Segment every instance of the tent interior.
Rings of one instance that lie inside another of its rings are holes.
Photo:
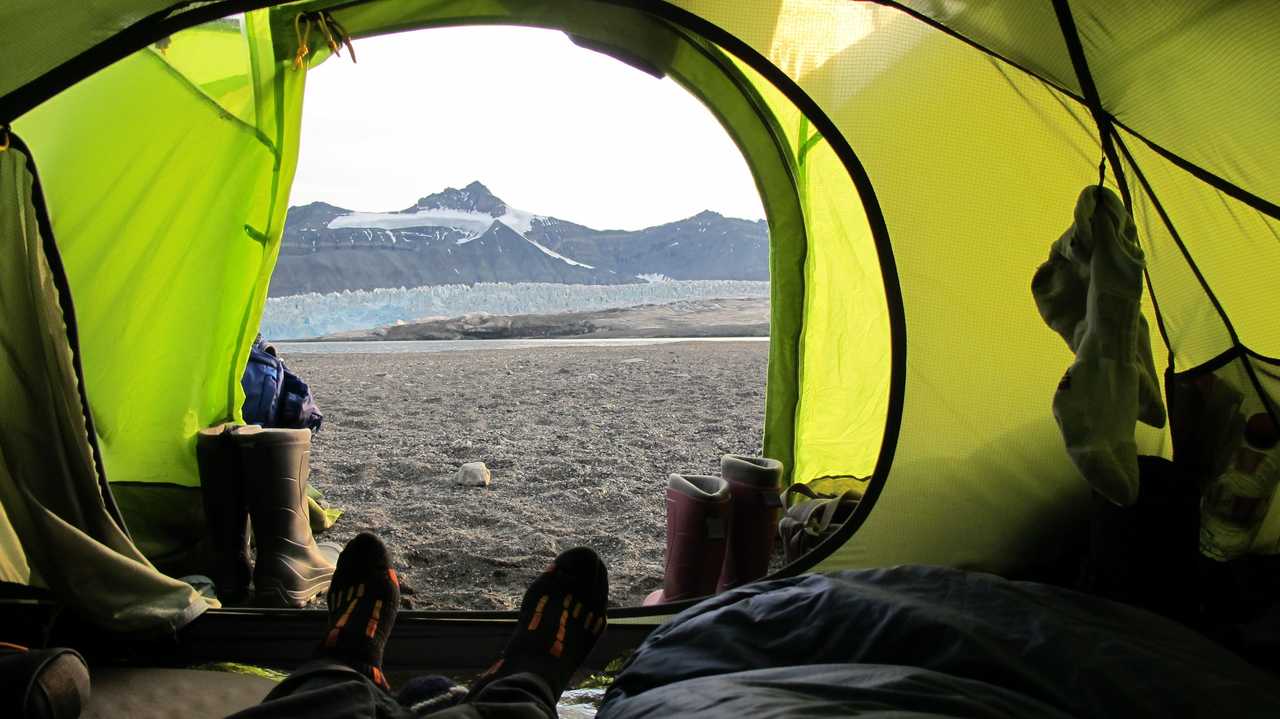
[[[1280,8],[1265,3],[987,2],[808,0],[630,2],[626,0],[305,0],[300,2],[115,0],[73,10],[20,0],[0,9],[10,39],[0,49],[0,119],[7,151],[0,153],[4,361],[0,373],[0,581],[41,590],[85,620],[73,630],[181,637],[186,659],[237,658],[288,665],[323,620],[319,613],[212,608],[177,572],[203,527],[193,444],[198,429],[240,417],[240,377],[263,310],[296,164],[307,71],[367,37],[412,29],[474,24],[512,24],[562,30],[580,44],[677,81],[712,111],[744,154],[766,209],[770,238],[771,326],[764,450],[787,467],[787,481],[854,489],[863,497],[854,516],[813,552],[773,576],[922,563],[1031,578],[1060,559],[1090,514],[1090,489],[1065,450],[1051,399],[1074,354],[1037,314],[1030,278],[1068,224],[1081,189],[1100,181],[1125,199],[1146,261],[1142,306],[1171,422],[1134,430],[1139,454],[1172,458],[1205,487],[1240,440],[1241,425],[1212,421],[1210,383],[1231,395],[1235,413],[1275,415],[1280,373],[1280,326],[1274,322],[1273,268],[1280,266],[1280,151],[1272,99],[1280,92]],[[405,612],[405,657],[412,642],[449,646],[445,661],[471,667],[498,648],[513,614]],[[1270,485],[1248,553],[1227,565],[1240,587],[1228,604],[1243,627],[1275,604],[1280,516]],[[602,654],[633,645],[664,617],[694,603],[619,610]],[[32,630],[35,608],[8,602],[3,625]]]

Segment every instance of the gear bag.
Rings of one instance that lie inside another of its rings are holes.
[[[319,430],[323,417],[306,382],[289,370],[278,356],[274,347],[259,337],[252,346],[242,381],[245,397],[242,407],[243,416],[246,423],[269,427]]]

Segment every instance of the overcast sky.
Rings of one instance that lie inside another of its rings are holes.
[[[674,82],[656,79],[611,58],[574,46],[562,33],[524,28],[473,27],[426,30],[354,41],[358,62],[333,57],[309,73],[304,102],[300,160],[290,202],[295,205],[320,200],[353,210],[384,211],[407,208],[420,196],[479,180],[514,208],[553,216],[598,228],[635,229],[680,219],[708,208],[729,216],[757,219],[764,216],[752,179],[740,153],[707,109]]]

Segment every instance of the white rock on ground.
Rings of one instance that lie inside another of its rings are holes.
[[[482,487],[488,487],[491,482],[491,472],[483,462],[476,461],[462,464],[457,473],[457,477],[458,483],[464,486]]]

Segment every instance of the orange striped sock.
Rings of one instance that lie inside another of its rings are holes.
[[[399,605],[399,582],[384,545],[373,535],[363,532],[349,542],[339,558],[330,589],[327,595],[330,623],[317,654],[343,663],[364,674],[377,685],[385,689],[391,689],[381,668],[385,643],[393,627]]]

